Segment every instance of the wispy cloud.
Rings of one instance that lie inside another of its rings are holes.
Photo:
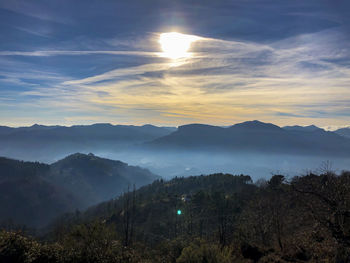
[[[106,50],[100,51],[89,51],[69,50],[44,50],[40,51],[0,51],[0,56],[27,56],[32,57],[30,56],[37,57],[60,56],[70,56],[93,55],[118,55],[139,56],[152,57],[159,56],[160,52],[153,52],[131,51],[104,51]]]
[[[76,120],[87,112],[93,113],[92,120],[99,117],[117,122],[138,123],[152,122],[162,124],[181,124],[191,122],[203,122],[217,124],[228,124],[249,119],[259,119],[284,125],[292,123],[305,124],[312,123],[325,126],[326,123],[340,124],[350,120],[348,114],[343,114],[347,104],[350,104],[350,92],[348,86],[350,78],[350,69],[345,65],[333,62],[337,59],[350,57],[349,51],[338,47],[341,35],[330,30],[311,34],[306,34],[267,44],[209,38],[203,38],[192,46],[193,57],[175,61],[159,57],[159,52],[129,51],[37,51],[28,52],[1,51],[0,56],[50,57],[55,56],[84,56],[115,55],[117,60],[122,56],[133,56],[146,57],[151,60],[146,63],[133,66],[125,66],[80,78],[74,78],[67,76],[54,76],[49,88],[45,86],[38,86],[16,94],[23,97],[36,96],[32,102],[44,108],[60,108],[77,114],[69,118]],[[116,120],[113,116],[119,116]]]

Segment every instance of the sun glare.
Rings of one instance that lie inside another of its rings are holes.
[[[177,59],[191,56],[191,53],[188,52],[192,43],[200,38],[197,37],[192,35],[188,35],[175,32],[171,32],[169,33],[164,33],[160,34],[159,42],[163,51],[162,56],[165,57],[173,59]]]

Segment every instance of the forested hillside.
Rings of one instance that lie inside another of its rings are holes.
[[[88,155],[77,153],[50,165],[35,162],[26,162],[4,158],[0,158],[0,225],[15,224],[26,225],[32,227],[41,227],[48,223],[62,213],[75,211],[77,209],[84,209],[90,206],[115,197],[127,190],[128,186],[133,185],[137,187],[150,183],[159,177],[147,170],[139,167],[129,165],[120,161],[111,160],[98,157],[92,154]]]
[[[287,180],[283,175],[275,175],[269,181],[261,180],[253,183],[249,176],[242,175],[218,174],[185,178],[178,178],[168,181],[158,180],[137,190],[131,190],[119,198],[90,208],[85,212],[78,212],[64,216],[53,224],[41,241],[26,237],[19,233],[2,231],[0,241],[2,259],[30,256],[38,260],[54,262],[280,262],[349,262],[350,230],[350,172],[344,172],[338,175],[328,171],[318,175],[312,173]]]

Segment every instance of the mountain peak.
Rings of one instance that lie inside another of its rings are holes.
[[[82,158],[97,157],[92,153],[87,154],[83,153],[78,152],[74,153],[73,153],[67,156],[60,160],[70,160]]]
[[[141,126],[144,127],[152,127],[152,128],[157,126],[150,124],[145,124],[143,125]]]
[[[236,124],[230,127],[231,128],[249,129],[264,130],[280,130],[282,129],[278,126],[270,123],[266,123],[256,120],[252,120],[254,121],[248,121],[241,123]]]
[[[217,127],[219,126],[215,126],[206,124],[195,123],[191,123],[193,124],[188,124],[182,125],[177,128],[181,129],[194,128],[204,128]]]
[[[57,162],[67,161],[82,160],[89,160],[97,157],[95,155],[91,153],[87,154],[81,153],[77,152],[79,153],[75,153],[67,156],[63,159]]]
[[[48,127],[44,125],[41,125],[36,123],[31,126],[27,128],[34,129],[38,129]]]

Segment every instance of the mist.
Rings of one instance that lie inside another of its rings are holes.
[[[168,179],[178,176],[186,176],[216,173],[225,173],[250,175],[254,181],[260,178],[269,178],[275,174],[282,174],[287,177],[291,177],[304,174],[310,171],[318,172],[324,168],[325,163],[329,163],[334,171],[340,171],[350,169],[350,158],[336,158],[329,156],[303,156],[283,154],[266,154],[249,152],[243,153],[228,153],[196,151],[148,151],[144,150],[136,151],[131,151],[109,152],[97,151],[96,155],[112,159],[122,160],[130,164],[140,166],[148,169],[154,173]]]
[[[68,127],[35,125],[30,127],[15,128],[3,127],[0,139],[0,156],[27,161],[36,161],[50,164],[58,161],[73,153],[92,153],[97,156],[120,161],[145,168],[167,180],[175,177],[217,173],[225,173],[250,175],[254,181],[260,178],[269,178],[275,174],[282,174],[288,177],[305,174],[311,171],[317,172],[324,167],[324,163],[328,163],[327,168],[338,172],[350,169],[350,139],[335,132],[328,132],[315,126],[304,127],[296,126],[282,128],[272,124],[255,121],[249,121],[225,128],[200,124],[186,125],[178,128],[158,127],[150,125],[138,126],[128,126],[105,124],[96,124],[89,126],[76,126]]]
[[[287,177],[291,177],[304,174],[311,171],[318,172],[324,168],[325,163],[330,164],[333,171],[350,170],[350,158],[343,157],[282,154],[251,152],[228,152],[205,150],[192,151],[190,150],[150,150],[142,149],[128,145],[115,145],[115,150],[109,148],[95,147],[80,147],[56,150],[52,146],[50,151],[45,151],[41,149],[37,151],[15,150],[5,152],[1,150],[0,155],[26,161],[37,161],[47,163],[52,163],[76,152],[87,153],[92,153],[98,156],[114,160],[118,160],[134,165],[149,169],[152,172],[166,179],[170,179],[176,177],[218,173],[225,173],[250,175],[254,181],[260,178],[269,178],[275,174],[282,174]]]

